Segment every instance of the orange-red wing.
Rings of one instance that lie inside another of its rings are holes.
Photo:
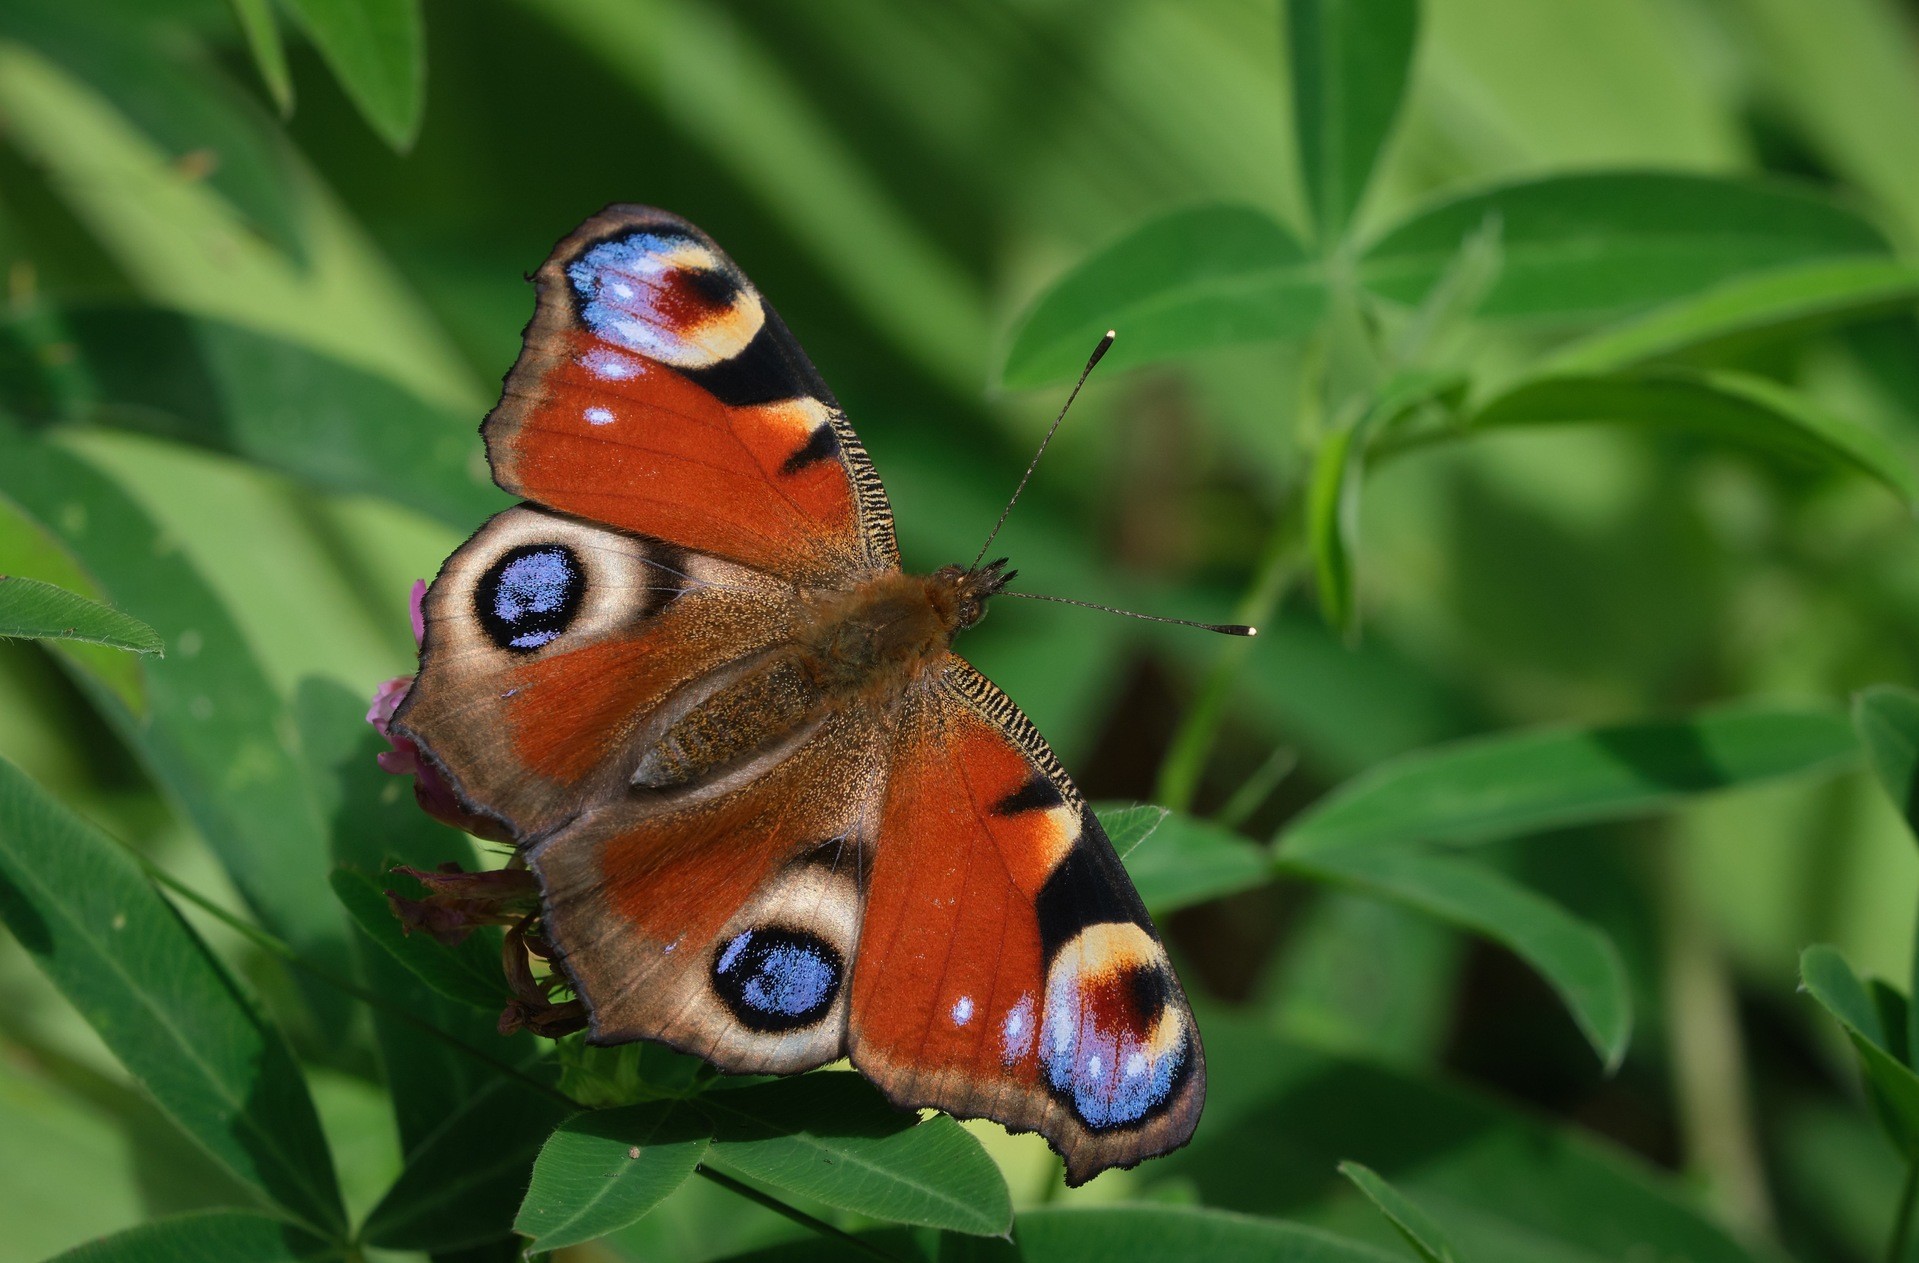
[[[1069,1183],[1176,1148],[1191,1136],[1204,1098],[1204,1056],[1192,1015],[1154,928],[1103,831],[1035,730],[1003,694],[956,657],[937,687],[908,700],[892,755],[854,972],[848,1044],[853,1063],[899,1104],[934,1107],[1042,1133],[1066,1160]]]
[[[829,717],[796,751],[714,792],[632,798],[587,815],[532,847],[527,856],[545,891],[545,930],[590,1009],[594,1042],[657,1039],[734,1072],[787,1073],[823,1064],[843,1056],[848,974],[857,949],[863,861],[859,841],[878,780],[882,744],[878,727],[862,712],[842,712]]]
[[[483,425],[494,476],[503,488],[541,504],[807,583],[833,586],[849,576],[897,567],[898,555],[885,494],[846,418],[785,325],[731,260],[698,229],[673,215],[646,207],[615,205],[590,219],[561,243],[537,273],[538,305],[501,401]]]
[[[678,689],[777,644],[790,634],[796,598],[790,585],[710,557],[524,505],[496,516],[446,562],[424,600],[425,630],[420,672],[394,720],[396,730],[425,749],[471,811],[498,818],[518,840],[536,839],[583,811],[626,794],[638,754],[633,742],[645,721]]]

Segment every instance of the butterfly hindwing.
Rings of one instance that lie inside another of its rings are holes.
[[[592,805],[624,793],[645,717],[674,695],[729,664],[755,656],[790,635],[794,610],[791,586],[731,563],[536,507],[521,506],[496,515],[446,562],[425,598],[421,670],[395,720],[396,730],[426,748],[470,809],[503,820],[520,839],[536,838]]]
[[[934,689],[909,702],[895,740],[854,976],[849,1048],[854,1064],[900,1105],[931,1106],[1042,1133],[1065,1158],[1071,1182],[1178,1147],[1190,1137],[1204,1096],[1204,1061],[1195,1023],[1156,932],[1102,829],[1038,734],[1007,697],[955,656]]]
[[[819,583],[896,567],[898,556],[884,490],[843,413],[777,314],[726,255],[697,228],[670,214],[644,207],[615,205],[590,219],[558,246],[536,275],[539,302],[501,400],[483,427],[495,478],[503,488],[541,504],[799,581]]]

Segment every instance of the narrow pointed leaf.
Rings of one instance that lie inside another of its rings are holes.
[[[1242,836],[1191,816],[1155,807],[1098,806],[1098,813],[1142,900],[1155,916],[1260,886],[1270,880],[1270,860],[1264,849]],[[1163,817],[1142,833],[1140,827],[1151,813]]]
[[[1817,262],[1738,278],[1649,312],[1635,320],[1600,331],[1553,354],[1545,366],[1559,374],[1606,372],[1667,359],[1725,354],[1776,341],[1801,338],[1830,327],[1912,307],[1919,299],[1919,267],[1901,261],[1866,257]]]
[[[49,583],[17,576],[0,575],[0,637],[81,641],[146,655],[161,655],[164,647],[158,632],[132,616]]]
[[[350,98],[379,135],[395,149],[408,149],[417,133],[424,105],[425,87],[424,30],[418,0],[283,0],[305,29]]]
[[[1217,204],[1177,212],[1147,224],[1089,257],[1053,285],[1020,325],[1002,370],[1002,382],[1015,388],[1073,379],[1107,329],[1119,335],[1103,363],[1110,367],[1145,364],[1215,347],[1302,337],[1318,325],[1326,305],[1321,267],[1286,230],[1260,210]]]
[[[257,1212],[238,1210],[217,1210],[161,1218],[63,1252],[46,1263],[215,1263],[322,1263],[327,1260],[343,1260],[348,1256],[345,1247],[315,1238],[280,1219]]]
[[[1304,184],[1323,250],[1341,239],[1365,192],[1404,95],[1417,37],[1419,12],[1416,0],[1286,0],[1285,11],[1297,147]]]
[[[591,1241],[639,1220],[690,1177],[709,1147],[711,1127],[693,1107],[681,1102],[663,1102],[577,1115],[561,1125],[545,1143],[534,1166],[531,1185],[514,1221],[514,1231],[531,1239],[527,1250],[538,1253]]]
[[[273,101],[282,114],[290,113],[294,104],[293,89],[282,37],[269,0],[230,0],[235,17],[242,30],[257,70]]]
[[[343,867],[329,875],[333,891],[366,938],[437,993],[477,1009],[498,1012],[510,998],[505,983],[497,935],[473,935],[457,946],[444,945],[424,934],[406,934],[387,899],[384,887],[363,873]]]
[[[1292,822],[1280,837],[1284,855],[1303,857],[1396,843],[1486,841],[1570,825],[1653,813],[1695,795],[1792,776],[1830,775],[1854,766],[1858,748],[1848,724],[1837,714],[1809,710],[1743,708],[1704,713],[1691,719],[1586,729],[1525,730],[1436,747],[1391,760],[1339,787]]]
[[[1883,684],[1869,687],[1854,698],[1852,721],[1869,767],[1915,837],[1919,837],[1919,692],[1896,685]]]
[[[1823,945],[1808,948],[1801,956],[1801,986],[1841,1025],[1860,1057],[1880,1118],[1891,1140],[1913,1161],[1919,1161],[1919,1076],[1890,1050],[1888,1037],[1869,991],[1837,950]]]
[[[563,1102],[513,1078],[496,1078],[408,1154],[399,1178],[366,1217],[360,1236],[369,1244],[395,1250],[445,1251],[481,1245],[511,1233],[514,1214],[526,1189],[536,1155],[557,1123],[570,1112]]]
[[[1424,1263],[1460,1263],[1459,1257],[1443,1232],[1423,1210],[1371,1169],[1357,1162],[1348,1161],[1340,1163],[1339,1170],[1390,1222]]]
[[[121,848],[48,795],[10,763],[0,759],[0,920],[165,1113],[234,1177],[317,1232],[339,1234],[345,1218],[328,1148],[299,1068],[281,1036],[238,991],[232,979]]]
[[[872,1086],[855,1074],[825,1072],[732,1091],[709,1092],[698,1100],[715,1130],[709,1161],[736,1175],[840,1209],[894,1222],[989,1236],[1005,1233],[1012,1221],[1012,1205],[999,1169],[973,1136],[942,1114],[919,1123],[913,1114],[892,1109]]]
[[[1481,318],[1552,323],[1592,320],[1677,299],[1745,275],[1809,261],[1888,254],[1885,238],[1869,222],[1821,196],[1793,185],[1659,172],[1610,172],[1536,178],[1451,198],[1415,214],[1365,247],[1359,268],[1364,286],[1401,304],[1416,305],[1437,281],[1466,238],[1493,222],[1499,226],[1503,260],[1500,275],[1478,308]]]
[[[1619,375],[1548,377],[1525,382],[1486,403],[1466,421],[1461,433],[1546,424],[1606,423],[1636,425],[1695,434],[1806,464],[1850,469],[1877,480],[1910,507],[1919,505],[1919,477],[1888,437],[1830,413],[1812,397],[1748,374],[1661,369]]]
[[[1617,949],[1604,933],[1544,897],[1475,862],[1411,847],[1339,849],[1303,857],[1282,856],[1282,870],[1366,891],[1418,909],[1507,947],[1537,971],[1556,991],[1608,1069],[1616,1067],[1625,1053],[1632,1026],[1630,989]]]

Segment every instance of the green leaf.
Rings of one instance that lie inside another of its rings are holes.
[[[120,109],[183,174],[213,190],[276,247],[296,258],[304,255],[303,232],[292,178],[294,159],[269,116],[220,71],[213,56],[177,31],[157,29],[152,17],[131,13],[119,19],[104,19],[97,11],[55,0],[12,0],[0,9],[0,39],[13,39],[58,63]]]
[[[437,993],[480,1010],[499,1011],[509,999],[496,942],[475,934],[456,947],[445,946],[424,935],[407,935],[392,909],[381,886],[365,874],[351,868],[339,868],[329,876],[333,892],[367,938]]]
[[[218,1210],[162,1218],[77,1247],[50,1259],[47,1263],[257,1263],[310,1263],[347,1257],[344,1247],[313,1238],[285,1221],[254,1211]]]
[[[269,0],[230,0],[233,10],[261,78],[276,106],[283,115],[291,113],[294,102],[293,87],[282,38]]]
[[[571,1111],[565,1103],[518,1080],[500,1076],[478,1092],[409,1153],[399,1178],[367,1216],[360,1235],[368,1244],[395,1250],[445,1251],[480,1245],[508,1234],[538,1152],[558,1122]]]
[[[1289,857],[1317,857],[1351,849],[1412,842],[1480,842],[1575,824],[1632,817],[1661,810],[1689,796],[1792,776],[1831,774],[1850,767],[1858,754],[1851,730],[1840,715],[1798,709],[1743,708],[1704,712],[1690,719],[1585,729],[1534,729],[1459,742],[1401,756],[1350,780],[1296,818],[1281,835],[1282,852]]]
[[[1321,267],[1287,231],[1263,212],[1239,206],[1215,205],[1180,211],[1150,222],[1091,256],[1053,284],[1022,322],[1002,367],[1002,383],[1017,388],[1073,379],[1108,328],[1119,334],[1104,363],[1114,367],[1150,363],[1205,349],[1304,336],[1318,325],[1326,305]]]
[[[1320,850],[1301,857],[1282,853],[1281,870],[1370,892],[1418,909],[1507,947],[1537,971],[1557,992],[1609,1071],[1617,1067],[1626,1052],[1632,1025],[1630,988],[1617,950],[1607,935],[1545,898],[1490,869],[1463,859],[1403,847]]]
[[[1864,1064],[1865,1075],[1888,1135],[1910,1161],[1919,1161],[1919,1076],[1893,1053],[1877,1007],[1865,987],[1840,954],[1831,947],[1820,945],[1807,948],[1801,955],[1801,985],[1842,1026]]]
[[[658,1102],[629,1108],[579,1114],[563,1123],[546,1142],[534,1166],[532,1182],[513,1225],[516,1232],[530,1238],[529,1252],[543,1252],[591,1241],[639,1220],[688,1179],[706,1153],[712,1128],[693,1108],[683,1102]]]
[[[157,632],[135,617],[37,579],[0,574],[0,637],[81,641],[146,655],[162,656],[164,646]]]
[[[1349,636],[1357,629],[1355,577],[1361,495],[1367,444],[1375,433],[1386,430],[1419,408],[1438,401],[1456,405],[1465,392],[1467,382],[1458,374],[1414,370],[1401,372],[1383,384],[1368,405],[1347,422],[1336,426],[1324,436],[1315,454],[1307,501],[1308,544],[1313,560],[1322,609],[1329,625]]]
[[[1772,342],[1801,338],[1834,326],[1908,308],[1919,300],[1919,267],[1889,259],[1859,258],[1818,262],[1741,277],[1658,308],[1624,324],[1603,329],[1552,354],[1543,366],[1555,375],[1609,372],[1660,360],[1709,355],[1722,356]]]
[[[1474,1089],[1426,1068],[1397,1070],[1369,1057],[1348,1057],[1274,1036],[1263,1016],[1202,1007],[1198,1017],[1205,1036],[1209,1093],[1205,1119],[1190,1145],[1146,1167],[1164,1188],[1189,1188],[1206,1205],[1258,1214],[1308,1215],[1353,1198],[1336,1166],[1345,1159],[1363,1162],[1444,1222],[1457,1249],[1467,1259],[1534,1263],[1639,1259],[1718,1263],[1784,1263],[1777,1251],[1739,1244],[1707,1211],[1697,1185],[1569,1121],[1552,1118],[1493,1091]],[[1340,1222],[1384,1229],[1354,1205]]]
[[[301,1074],[280,1034],[241,996],[231,978],[119,847],[40,789],[9,762],[0,759],[0,920],[166,1114],[236,1178],[319,1233],[338,1235],[346,1228],[328,1148]]]
[[[1910,507],[1919,504],[1919,478],[1892,442],[1881,434],[1835,416],[1810,397],[1758,377],[1736,373],[1665,369],[1610,376],[1548,377],[1525,382],[1481,406],[1455,434],[1466,434],[1519,426],[1576,423],[1621,423],[1689,432],[1807,464],[1846,467],[1881,482]]]
[[[256,461],[311,486],[349,494],[375,494],[419,510],[463,529],[512,503],[492,482],[470,413],[437,405],[379,375],[279,337],[222,321],[138,308],[95,308],[70,311],[65,318],[93,404],[86,420],[164,437]]]
[[[1182,1263],[1203,1258],[1209,1263],[1391,1263],[1394,1257],[1371,1246],[1304,1225],[1196,1207],[1115,1206],[1079,1208],[1043,1208],[1022,1212],[1014,1228],[1012,1257],[1046,1263]],[[1005,1253],[978,1242],[958,1258],[1003,1258]]]
[[[425,64],[424,31],[418,0],[283,0],[312,39],[349,97],[378,134],[395,150],[407,150],[417,135],[425,99]]]
[[[1884,237],[1866,221],[1821,197],[1789,185],[1667,173],[1606,173],[1542,177],[1463,195],[1417,213],[1366,247],[1359,267],[1362,283],[1379,296],[1415,306],[1445,270],[1465,239],[1491,221],[1499,224],[1503,263],[1500,275],[1478,309],[1482,318],[1559,323],[1590,320],[1677,299],[1745,274],[1816,260],[1887,253]]]
[[[1870,768],[1915,837],[1919,837],[1919,692],[1896,685],[1882,684],[1869,687],[1855,696],[1852,711],[1853,725]]]
[[[184,172],[99,91],[25,45],[0,40],[0,109],[7,115],[9,143],[37,166],[91,236],[143,299],[167,308],[222,319],[300,343],[392,378],[426,398],[478,411],[485,403],[469,370],[429,314],[312,174],[294,162],[285,189],[291,194],[305,252],[298,258],[274,249],[213,191]]]
[[[1156,916],[1263,885],[1270,881],[1270,860],[1264,849],[1238,834],[1190,816],[1157,807],[1126,807],[1095,804],[1097,812],[1147,909]]]
[[[1346,1161],[1339,1164],[1339,1170],[1388,1220],[1425,1263],[1458,1263],[1458,1257],[1445,1235],[1426,1213],[1375,1172],[1361,1163]]]
[[[839,1209],[894,1222],[989,1236],[1005,1234],[1012,1221],[1012,1205],[999,1169],[973,1136],[944,1114],[919,1122],[914,1114],[896,1110],[862,1077],[850,1073],[821,1072],[732,1091],[709,1092],[697,1100],[715,1128],[709,1161],[735,1175]]]
[[[1414,0],[1287,0],[1285,7],[1297,148],[1303,179],[1322,250],[1328,251],[1343,235],[1370,182],[1376,162],[1394,122],[1405,91],[1418,30],[1419,9]]]
[[[345,967],[347,935],[337,908],[316,897],[329,870],[326,838],[304,770],[288,743],[288,715],[237,625],[191,562],[119,486],[69,451],[0,420],[0,442],[8,456],[0,465],[0,494],[19,506],[76,557],[115,605],[140,609],[174,651],[163,660],[142,659],[149,710],[139,716],[86,672],[78,680],[170,798],[201,832],[265,927],[315,962]],[[337,1026],[344,1011],[335,992],[311,992]]]

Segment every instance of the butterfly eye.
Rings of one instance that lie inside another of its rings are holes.
[[[501,648],[525,652],[541,648],[562,634],[577,615],[586,587],[579,560],[568,547],[551,543],[522,545],[505,552],[486,572],[474,591],[478,617],[486,632]]]
[[[714,965],[714,988],[743,1024],[764,1032],[793,1030],[816,1023],[829,1011],[839,990],[842,970],[839,952],[815,935],[786,928],[756,928],[739,933],[725,945]]]

